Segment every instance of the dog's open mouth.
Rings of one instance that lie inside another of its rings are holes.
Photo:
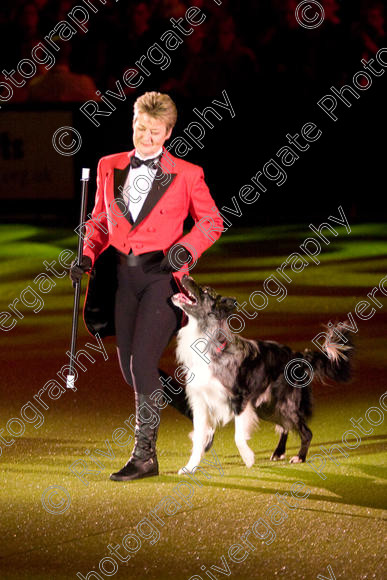
[[[192,306],[196,304],[197,302],[196,298],[195,297],[192,293],[188,291],[188,297],[187,295],[183,293],[179,293],[175,294],[172,298],[173,302],[177,305],[184,305],[184,304]]]

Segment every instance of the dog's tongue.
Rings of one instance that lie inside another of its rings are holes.
[[[183,293],[177,293],[179,294],[175,294],[174,297],[176,299],[180,302],[183,303],[192,304],[192,301]]]

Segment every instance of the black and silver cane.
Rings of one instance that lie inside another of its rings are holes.
[[[69,368],[69,372],[67,376],[66,387],[71,389],[76,390],[74,383],[75,378],[74,371],[74,363],[73,361],[76,354],[76,345],[78,329],[79,306],[81,290],[81,278],[75,284],[72,326],[71,345],[70,352],[71,354]],[[86,210],[88,190],[88,184],[90,176],[90,168],[83,168],[81,180],[82,182],[81,207],[80,214],[80,225],[81,229],[79,233],[77,257],[77,265],[82,264],[83,252],[83,234]]]

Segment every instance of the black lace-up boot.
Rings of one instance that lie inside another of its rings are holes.
[[[136,394],[136,417],[135,444],[130,458],[124,467],[119,471],[110,475],[110,479],[114,481],[130,481],[147,477],[157,476],[159,473],[156,452],[156,443],[158,430],[160,419],[160,413],[154,402],[148,395]]]

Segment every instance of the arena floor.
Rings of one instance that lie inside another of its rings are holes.
[[[322,453],[320,446],[342,445],[349,457],[335,452],[323,468],[324,479],[308,464],[273,463],[268,460],[278,440],[272,425],[263,422],[251,441],[257,460],[251,469],[245,468],[234,444],[232,424],[216,433],[213,451],[205,458],[216,465],[200,473],[190,487],[178,484],[186,479],[176,474],[190,456],[189,422],[170,408],[163,412],[158,445],[161,476],[125,485],[109,481],[109,473],[121,467],[130,453],[130,447],[118,447],[111,436],[134,411],[133,397],[120,376],[112,338],[104,342],[109,359],[88,348],[96,362],[86,361],[87,371],[80,373],[76,392],[57,390],[57,401],[41,396],[49,408],[41,411],[45,422],[37,428],[27,422],[23,436],[16,437],[22,431],[21,410],[66,363],[71,331],[72,289],[67,277],[52,276],[56,286],[43,293],[35,276],[46,271],[42,261],[53,262],[64,249],[75,250],[75,235],[69,230],[7,225],[0,227],[1,310],[12,314],[0,320],[8,325],[15,319],[15,327],[1,334],[1,429],[13,417],[14,444],[4,430],[7,444],[2,443],[1,528],[0,577],[6,580],[60,580],[76,578],[146,578],[150,580],[196,580],[229,576],[236,580],[338,578],[385,579],[386,455],[386,422],[380,397],[387,391],[386,372],[387,368],[386,345],[387,299],[379,292],[376,296],[382,305],[368,321],[355,316],[355,307],[386,275],[387,244],[384,224],[357,224],[349,234],[343,226],[322,250],[317,265],[310,257],[303,271],[292,273],[293,282],[284,284],[288,295],[280,302],[271,296],[267,307],[247,323],[242,335],[252,338],[272,339],[299,349],[312,347],[311,341],[329,320],[345,320],[350,312],[357,324],[354,378],[349,384],[315,385],[315,410],[310,425],[314,435],[309,456]],[[300,252],[300,245],[311,233],[304,225],[228,231],[202,258],[192,273],[196,279],[244,302],[292,253]],[[278,504],[278,494],[289,493],[294,482],[303,482],[304,496],[276,510],[277,524],[271,524],[272,534],[261,540],[250,533],[243,545],[240,538],[258,522],[271,522],[266,510]],[[342,441],[343,434],[353,427],[349,419],[363,419],[360,443],[349,434],[345,448]],[[174,373],[174,345],[169,346],[161,366]],[[80,478],[69,469],[78,460],[87,461],[89,472]],[[22,294],[27,304],[15,303],[23,317],[13,315],[9,307],[28,287],[36,292]],[[78,348],[97,343],[81,327]],[[298,452],[298,439],[292,435],[289,439],[288,458]],[[163,508],[158,510],[162,525],[149,515],[159,503]],[[192,493],[185,503],[176,490]],[[113,559],[107,545],[121,553]],[[56,487],[56,495],[49,496],[50,486]],[[375,422],[372,431],[366,415]],[[99,465],[89,457],[93,451]],[[121,547],[124,536],[128,551]]]

